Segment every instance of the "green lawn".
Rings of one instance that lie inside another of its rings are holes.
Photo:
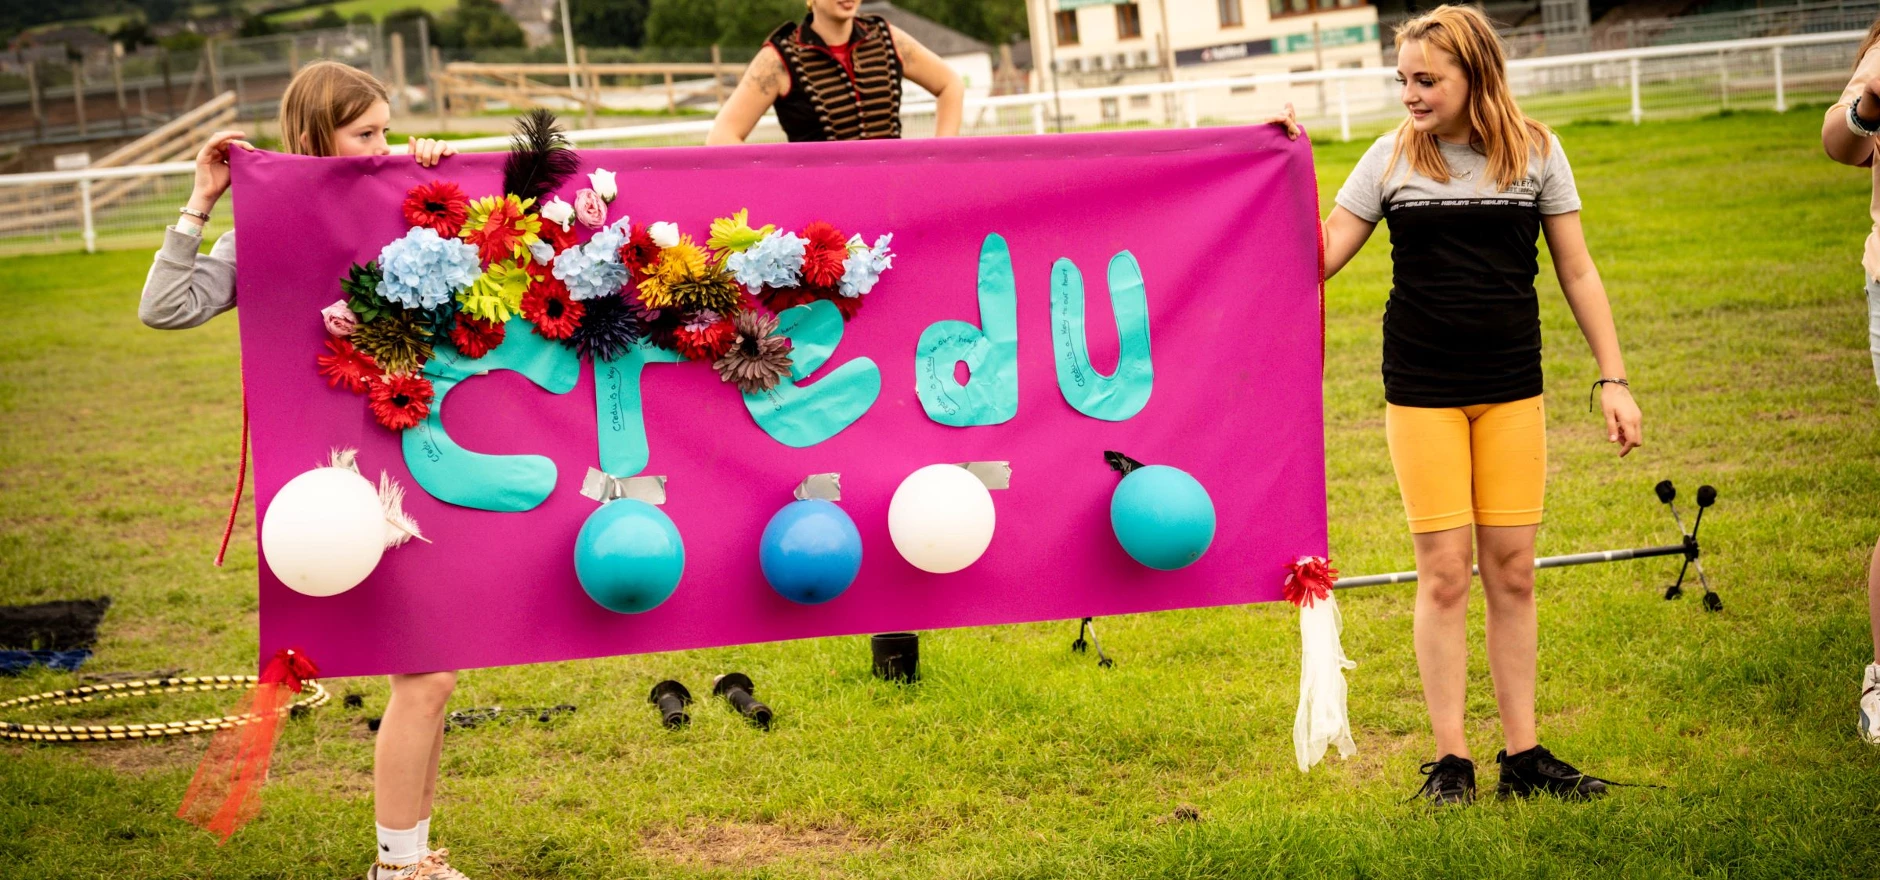
[[[1358,755],[1300,775],[1291,762],[1299,635],[1292,609],[1279,605],[1183,611],[1102,621],[1114,670],[1068,651],[1073,622],[926,633],[923,684],[905,689],[869,677],[865,638],[839,638],[465,673],[455,706],[579,704],[574,717],[449,734],[433,837],[472,878],[728,877],[1049,878],[1432,877],[1873,877],[1879,860],[1880,751],[1854,739],[1854,700],[1867,649],[1864,562],[1880,526],[1880,434],[1857,275],[1869,178],[1821,157],[1816,112],[1562,130],[1585,196],[1588,237],[1611,291],[1646,422],[1648,446],[1620,462],[1584,406],[1594,368],[1546,269],[1543,273],[1552,474],[1543,554],[1671,542],[1674,532],[1649,490],[1662,477],[1722,490],[1705,530],[1708,568],[1728,607],[1721,615],[1659,597],[1676,566],[1665,559],[1542,573],[1542,741],[1593,773],[1645,784],[1591,804],[1489,802],[1439,813],[1406,802],[1431,751],[1411,647],[1412,587],[1382,588],[1342,597]],[[226,570],[208,566],[223,519],[240,419],[234,320],[182,334],[143,330],[133,316],[148,251],[15,259],[0,316],[0,602],[111,594],[116,599],[90,670],[246,671],[255,643],[254,549],[238,540]],[[365,697],[364,711],[332,705],[286,728],[263,816],[226,847],[171,817],[203,742],[0,748],[0,877],[335,878],[363,872],[371,843],[369,716],[383,710],[383,682],[335,682]],[[1389,251],[1382,233],[1329,291],[1327,418],[1333,552],[1347,574],[1407,568],[1411,549],[1383,440],[1378,350]],[[662,732],[644,694],[669,676],[699,688],[733,667],[751,673],[780,718],[772,733],[755,732],[715,705],[698,705],[689,730]],[[1500,741],[1479,640],[1472,652],[1471,743],[1491,757]],[[214,711],[224,700],[175,698],[124,707],[139,721]],[[1365,144],[1324,148],[1319,180],[1327,202]],[[0,680],[0,699],[74,683],[69,674]],[[1200,821],[1170,819],[1185,804]]]
[[[307,7],[266,15],[267,20],[277,25],[313,19],[327,9],[331,9],[347,20],[362,12],[368,13],[375,19],[383,19],[387,14],[409,8],[420,8],[436,16],[457,7],[457,0],[343,0],[335,3]]]

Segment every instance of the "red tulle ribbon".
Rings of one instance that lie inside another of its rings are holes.
[[[266,779],[281,720],[305,681],[317,677],[318,669],[310,659],[294,649],[282,649],[266,665],[255,688],[244,696],[232,716],[258,715],[248,723],[216,732],[176,815],[215,834],[224,845],[232,834],[258,814],[260,807],[260,790]]]
[[[1300,608],[1310,607],[1314,602],[1328,598],[1337,578],[1338,571],[1330,567],[1329,560],[1323,557],[1302,556],[1292,563],[1284,584],[1284,598]]]

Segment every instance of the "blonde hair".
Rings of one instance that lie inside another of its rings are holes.
[[[1880,42],[1880,18],[1876,18],[1875,22],[1871,25],[1863,41],[1855,54],[1854,69],[1858,69],[1860,63],[1865,57],[1870,49]]]
[[[370,74],[348,65],[332,61],[319,61],[306,65],[293,76],[282,97],[279,114],[279,127],[284,148],[289,152],[317,156],[332,156],[335,151],[335,132],[359,117],[379,101],[389,102],[389,94],[385,86]]]
[[[1471,130],[1487,160],[1487,173],[1503,190],[1527,176],[1530,151],[1545,155],[1550,151],[1549,128],[1525,115],[1517,105],[1507,81],[1505,56],[1499,35],[1478,7],[1442,5],[1430,12],[1403,22],[1395,31],[1395,43],[1400,51],[1406,42],[1417,41],[1428,51],[1436,49],[1451,56],[1462,72],[1468,88],[1466,111]],[[1447,182],[1450,176],[1435,133],[1417,131],[1408,117],[1399,126],[1389,167],[1394,167],[1398,157],[1407,153],[1412,170],[1438,182]]]

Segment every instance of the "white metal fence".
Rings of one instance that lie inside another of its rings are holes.
[[[1734,109],[1786,110],[1802,104],[1826,104],[1845,86],[1862,30],[1521,59],[1510,63],[1510,76],[1525,111],[1553,124],[1587,120],[1641,121]],[[1340,140],[1381,132],[1403,116],[1392,69],[1362,68],[1134,85],[995,97],[967,102],[963,135],[993,135],[1237,124],[1268,117],[1289,101],[1320,138],[1335,132]],[[194,166],[183,163],[0,176],[0,200],[19,216],[33,216],[40,206],[77,199],[80,212],[45,210],[45,223],[16,228],[0,238],[0,254],[150,245],[188,197]],[[570,139],[583,146],[640,147],[703,143],[709,120],[570,131]],[[140,182],[133,192],[96,211],[90,196],[95,181],[130,178]],[[932,133],[934,104],[905,105],[904,130],[914,138]],[[456,143],[463,150],[506,149],[506,136],[467,138]],[[773,117],[766,117],[752,139],[780,140]]]

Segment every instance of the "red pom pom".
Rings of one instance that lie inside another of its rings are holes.
[[[805,250],[803,273],[807,287],[835,288],[844,273],[844,262],[847,256],[846,240],[840,231],[827,222],[815,221],[805,228],[803,237],[809,241]]]
[[[369,394],[370,406],[376,420],[388,429],[400,431],[414,427],[429,415],[429,404],[435,395],[432,384],[420,374],[386,375],[370,383]]]
[[[1329,560],[1323,557],[1302,556],[1292,563],[1284,585],[1284,596],[1287,601],[1302,608],[1311,606],[1314,602],[1328,598],[1337,578],[1338,571],[1329,566]]]
[[[451,341],[460,353],[471,359],[479,359],[503,342],[505,335],[505,325],[459,313],[451,330]]]
[[[326,346],[332,354],[321,355],[317,358],[321,375],[328,379],[330,387],[338,387],[343,384],[350,392],[359,393],[366,391],[370,382],[382,375],[382,371],[371,356],[357,350],[350,341],[342,337],[327,337]]]
[[[455,183],[447,181],[433,181],[410,190],[403,204],[404,218],[413,226],[431,228],[444,238],[453,238],[458,235],[467,217],[468,199]]]

